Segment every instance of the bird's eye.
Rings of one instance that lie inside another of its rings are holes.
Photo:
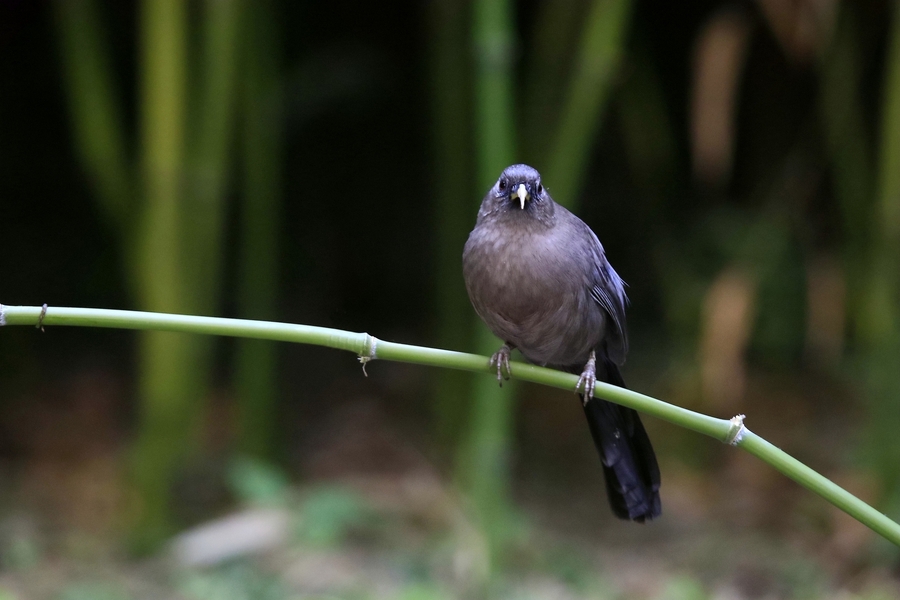
[[[543,188],[541,183],[539,182],[536,189],[537,189],[537,193],[539,194],[543,192]]]
[[[498,186],[500,190],[505,190],[507,186],[507,183],[505,179],[501,179]]]

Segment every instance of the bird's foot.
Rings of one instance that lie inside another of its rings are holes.
[[[504,344],[492,355],[489,363],[490,367],[496,367],[497,371],[497,378],[501,387],[504,379],[508,380],[511,374],[510,363],[510,354],[512,349],[508,344]]]
[[[583,394],[583,402],[585,406],[593,398],[596,379],[596,356],[594,351],[592,351],[576,385],[575,392]]]

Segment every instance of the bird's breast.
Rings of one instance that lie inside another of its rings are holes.
[[[602,312],[590,298],[587,277],[577,260],[572,260],[565,247],[566,240],[557,240],[551,231],[533,235],[521,231],[514,235],[498,235],[490,228],[482,232],[476,227],[469,239],[464,254],[464,274],[470,298],[478,314],[498,337],[515,345],[532,362],[559,366],[583,363],[603,336],[604,320]]]

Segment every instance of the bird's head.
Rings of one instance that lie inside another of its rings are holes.
[[[504,170],[491,190],[491,194],[498,203],[498,208],[517,209],[524,211],[532,207],[537,208],[545,201],[545,191],[542,185],[539,172],[530,166],[522,164],[516,164],[508,167]]]

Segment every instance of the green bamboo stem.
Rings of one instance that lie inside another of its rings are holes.
[[[349,351],[359,356],[364,365],[373,360],[387,360],[485,373],[496,377],[485,356],[383,341],[368,334],[306,325],[120,310],[54,307],[0,306],[0,325],[65,326],[98,327],[218,335],[302,343]],[[900,525],[786,453],[744,427],[738,419],[723,420],[682,408],[631,390],[597,382],[595,392],[597,396],[742,448],[845,512],[894,544],[900,546]],[[512,373],[516,379],[564,389],[574,389],[577,376],[518,362],[512,362]]]

